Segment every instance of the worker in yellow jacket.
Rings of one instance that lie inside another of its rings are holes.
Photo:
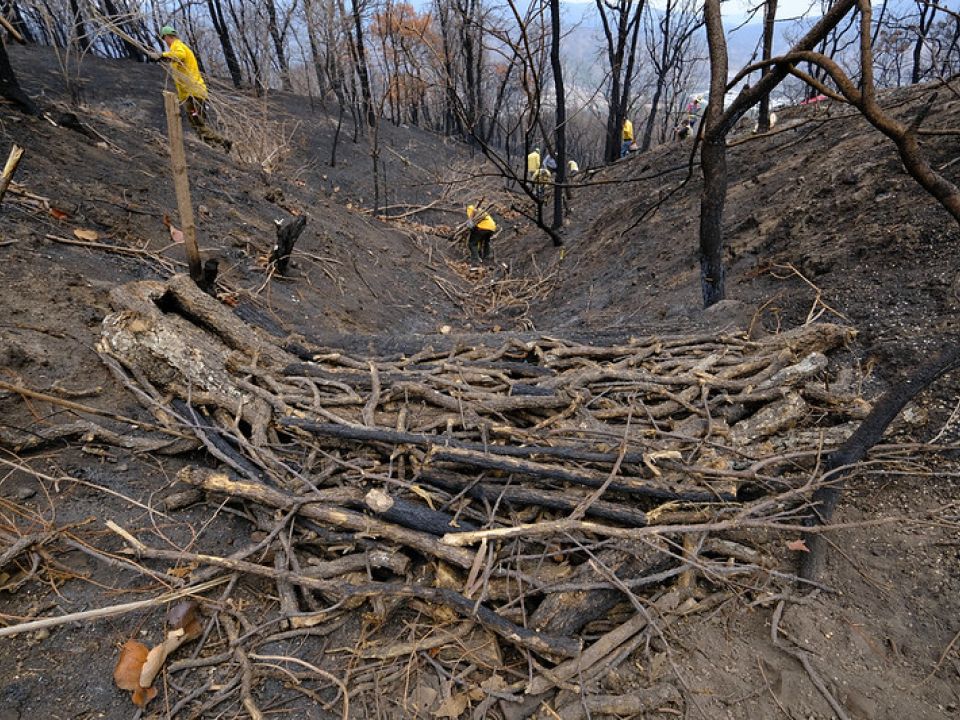
[[[487,260],[490,254],[490,239],[497,230],[497,226],[491,215],[485,211],[478,211],[473,204],[467,206],[466,213],[471,225],[468,241],[468,247],[472,264],[478,264]]]
[[[532,152],[527,155],[527,180],[533,180],[535,176],[541,169],[541,157],[539,148],[535,148]]]
[[[622,158],[626,156],[629,152],[634,140],[634,129],[632,123],[628,118],[624,118],[622,128],[622,138],[620,157]]]
[[[208,97],[207,87],[200,72],[196,58],[191,49],[178,37],[175,29],[168,25],[161,29],[160,36],[169,49],[155,59],[170,63],[179,101],[186,111],[188,120],[200,138],[209,145],[219,145],[229,152],[232,146],[231,141],[222,137],[209,128],[206,123],[206,109],[205,102]]]

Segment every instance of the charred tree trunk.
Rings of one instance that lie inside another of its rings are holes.
[[[720,12],[720,0],[707,0],[704,7],[711,69],[709,100],[704,119],[705,126],[701,159],[704,182],[701,199],[700,234],[700,277],[704,307],[709,307],[725,298],[724,270],[722,255],[723,234],[722,223],[727,184],[726,153],[726,133],[720,124],[726,87],[728,66],[727,50]]]
[[[557,165],[553,196],[553,216],[552,229],[556,231],[562,227],[564,206],[562,188],[566,181],[566,116],[565,91],[560,53],[561,28],[560,23],[560,5],[559,0],[550,0],[552,41],[551,46],[551,62],[554,80],[556,108],[555,115],[555,148]],[[555,238],[554,245],[558,244]]]
[[[23,91],[18,82],[9,60],[8,54],[5,45],[0,40],[0,95],[16,104],[24,112],[31,115],[39,115],[39,111],[36,105],[28,95]]]
[[[772,57],[773,49],[775,21],[777,6],[777,0],[767,0],[764,9],[763,44],[763,60],[767,61]],[[764,133],[770,131],[770,97],[769,92],[760,99],[757,132]],[[765,75],[772,71],[771,67],[766,67],[761,74]]]
[[[238,89],[242,84],[242,73],[223,12],[220,0],[206,0],[214,29],[220,41],[226,64],[234,86]]]
[[[281,78],[281,84],[284,90],[289,90],[291,86],[290,81],[289,67],[284,47],[284,33],[281,32],[278,26],[276,8],[274,0],[266,0],[266,8],[268,16],[268,30],[274,45],[277,58],[277,63]]]
[[[307,217],[302,215],[289,222],[277,222],[277,242],[269,257],[269,262],[274,263],[277,270],[280,274],[286,274],[291,254],[295,244],[305,228]]]
[[[356,65],[361,87],[363,114],[368,125],[372,126],[375,121],[371,88],[366,57],[360,4],[360,0],[352,0],[351,8],[356,34]]]

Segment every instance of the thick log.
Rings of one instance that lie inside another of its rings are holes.
[[[202,279],[202,269],[196,234],[196,230],[190,194],[179,104],[175,93],[164,91],[163,96],[169,135],[169,148],[175,192],[180,220],[183,229],[184,243],[191,277],[196,283]]]
[[[1,202],[17,170],[24,151],[20,146],[13,144],[8,157],[0,174],[0,202]]]
[[[178,472],[178,479],[188,484],[199,487],[207,491],[241,498],[279,509],[288,510],[302,504],[298,511],[298,515],[335,527],[357,531],[365,535],[382,538],[411,548],[430,556],[438,558],[462,568],[471,568],[475,559],[473,552],[440,543],[437,538],[430,535],[394,525],[360,513],[310,502],[308,498],[296,497],[259,483],[233,480],[224,474],[187,467]]]

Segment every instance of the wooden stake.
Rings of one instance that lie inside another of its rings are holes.
[[[11,149],[10,153],[0,176],[0,200],[1,202],[12,180],[24,151],[20,146],[14,144]]]
[[[169,146],[177,203],[184,237],[184,241],[191,278],[197,283],[203,276],[191,201],[183,140],[183,134],[178,100],[175,94],[164,90],[163,95],[168,128]]]

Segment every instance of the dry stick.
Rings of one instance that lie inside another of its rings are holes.
[[[174,436],[184,438],[189,437],[158,424],[138,420],[109,411],[63,399],[0,380],[0,390],[4,390],[27,397],[51,403],[74,411],[104,416],[139,427],[155,429]]]
[[[570,470],[560,465],[550,465],[502,456],[493,456],[481,451],[463,450],[453,447],[433,446],[426,461],[450,462],[535,477],[566,481],[574,484],[597,488],[604,487],[617,491],[647,497],[669,500],[679,500],[695,502],[735,501],[735,496],[729,493],[719,493],[681,489],[679,491],[665,487],[665,483],[657,483],[635,477],[621,476],[613,483],[608,474],[585,470]]]
[[[297,427],[319,436],[366,442],[374,441],[395,444],[414,445],[427,448],[438,446],[487,452],[491,454],[513,457],[527,458],[539,455],[561,459],[586,462],[613,463],[618,459],[620,452],[598,452],[576,447],[561,447],[528,445],[523,447],[477,443],[452,439],[446,436],[389,430],[385,428],[373,428],[356,425],[340,425],[329,423],[317,423],[297,418],[279,418],[280,426]],[[633,465],[643,462],[643,452],[626,452],[622,461]]]
[[[8,20],[0,14],[0,23],[11,35],[19,44],[27,44],[24,38]],[[2,198],[2,193],[0,193],[0,198]]]
[[[252,695],[253,677],[253,671],[250,660],[238,642],[239,635],[237,624],[233,618],[224,615],[221,620],[226,630],[232,649],[234,659],[241,667],[241,697],[243,706],[249,714],[252,720],[264,720],[264,715],[257,705]]]
[[[230,578],[225,576],[203,583],[160,595],[154,598],[116,605],[55,617],[45,618],[0,628],[0,637],[10,636],[25,632],[67,624],[75,622],[86,621],[128,613],[143,609],[154,607],[188,596],[203,592],[226,582]]]
[[[13,144],[9,155],[0,176],[0,202],[1,202],[8,188],[17,169],[24,151],[20,146]]]
[[[186,561],[218,566],[239,572],[275,579],[281,579],[293,584],[320,591],[337,593],[345,598],[389,596],[414,598],[447,606],[467,618],[473,619],[508,641],[546,656],[572,657],[578,654],[581,645],[575,639],[551,636],[526,629],[507,620],[488,608],[452,590],[394,583],[376,583],[349,584],[339,580],[321,580],[257,564],[220,557],[170,550],[161,550],[148,547],[115,523],[108,521],[107,526],[126,540],[140,556],[157,559]],[[300,512],[305,515],[311,506],[307,505]]]
[[[178,480],[208,491],[243,498],[274,508],[287,509],[307,501],[299,511],[300,516],[336,527],[357,531],[369,536],[377,536],[407,546],[465,569],[470,569],[475,553],[440,543],[436,537],[390,524],[356,512],[309,502],[309,497],[293,497],[283,492],[259,483],[232,480],[225,474],[185,468],[178,473]]]
[[[307,662],[295,657],[271,655],[262,655],[250,653],[249,657],[255,660],[264,661],[291,662],[302,666],[329,680],[337,686],[343,697],[343,705],[342,718],[345,720],[349,719],[349,693],[346,686],[335,676]]]
[[[179,106],[176,95],[164,90],[163,94],[169,137],[169,149],[178,208],[185,239],[184,243],[191,277],[196,283],[202,279],[202,270],[191,201],[183,141],[183,134]]]
[[[780,599],[774,611],[771,622],[771,639],[774,646],[799,661],[807,673],[811,681],[827,702],[840,720],[850,720],[843,707],[834,697],[812,666],[805,652],[799,649],[790,648],[781,643],[779,637],[779,625],[785,605],[785,601]]]

